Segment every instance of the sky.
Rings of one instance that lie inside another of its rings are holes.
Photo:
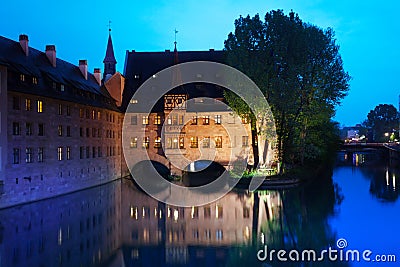
[[[147,51],[162,51],[173,48],[175,27],[177,32],[178,51],[195,50],[222,49],[229,32],[234,31],[234,20],[241,16],[260,14],[261,18],[270,10],[283,9],[286,14],[292,10],[297,13],[302,20],[322,28],[331,27],[336,33],[336,41],[339,46],[345,69],[352,77],[349,94],[337,108],[335,119],[343,126],[352,126],[365,120],[369,111],[379,104],[393,104],[397,109],[399,104],[400,84],[398,78],[400,74],[400,29],[398,21],[398,13],[400,9],[400,2],[396,0],[380,2],[368,0],[361,1],[329,0],[254,0],[250,1],[232,0],[141,1],[133,0],[107,1],[101,0],[79,1],[75,0],[59,1],[40,0],[34,1],[21,0],[17,1],[5,1],[1,4],[0,35],[17,41],[19,34],[27,34],[29,38],[29,46],[44,51],[46,44],[56,44],[57,57],[77,65],[80,59],[87,59],[90,71],[98,67],[102,68],[108,36],[108,22],[111,21],[112,36],[117,63],[117,70],[123,73],[126,50]]]

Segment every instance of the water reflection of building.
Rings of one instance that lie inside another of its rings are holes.
[[[5,209],[0,211],[0,266],[95,266],[111,257],[121,244],[120,234],[121,216],[120,212],[121,194],[121,182],[115,182],[104,186],[95,188],[49,200],[29,204],[16,208]]]
[[[121,238],[124,248],[125,260],[134,263],[156,260],[148,258],[151,250],[157,250],[159,254],[157,264],[166,263],[185,263],[193,259],[198,260],[213,259],[226,260],[228,253],[225,247],[252,243],[254,233],[258,239],[261,235],[261,227],[266,221],[276,219],[280,212],[281,202],[278,192],[261,192],[256,194],[245,192],[231,192],[215,202],[199,207],[175,207],[160,203],[132,186],[123,186],[122,197],[122,232],[127,233]],[[214,251],[208,248],[215,247]],[[263,236],[269,234],[264,232]],[[255,201],[256,197],[260,199]]]

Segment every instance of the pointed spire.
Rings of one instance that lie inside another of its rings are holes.
[[[112,40],[111,35],[111,25],[110,27],[111,22],[110,20],[108,25],[109,27],[109,34],[107,46],[106,53],[104,60],[103,59],[104,67],[103,79],[104,81],[106,80],[108,75],[114,75],[116,72],[116,64],[117,62],[115,58]]]
[[[175,29],[174,33],[175,33],[174,49],[174,64],[178,64],[179,62],[177,47],[176,34],[179,32]]]

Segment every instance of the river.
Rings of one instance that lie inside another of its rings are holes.
[[[184,208],[170,206],[159,202],[143,193],[129,180],[119,180],[105,185],[42,201],[0,210],[0,267],[23,266],[35,267],[72,266],[265,266],[368,266],[370,261],[375,261],[373,266],[396,266],[400,260],[400,230],[399,171],[388,166],[373,153],[346,155],[341,153],[334,168],[312,182],[290,190],[260,191],[253,193],[243,190],[234,190],[215,202],[205,206]],[[386,260],[379,264],[377,260]]]

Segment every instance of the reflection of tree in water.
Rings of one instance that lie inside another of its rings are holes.
[[[333,182],[330,174],[326,177],[320,177],[308,185],[298,189],[278,192],[274,202],[270,201],[263,202],[262,194],[260,194],[260,210],[265,206],[268,216],[273,215],[259,225],[260,231],[256,238],[259,244],[254,244],[253,254],[246,257],[246,261],[251,257],[255,258],[255,263],[257,263],[254,251],[258,251],[263,246],[262,241],[264,240],[269,250],[273,249],[277,250],[282,249],[289,251],[295,249],[299,251],[301,256],[301,251],[312,249],[317,252],[317,259],[319,252],[329,247],[336,248],[337,237],[330,227],[328,221],[329,217],[335,214],[335,210],[340,204],[343,199],[339,189]],[[330,262],[327,258],[325,262],[278,262],[275,254],[274,258],[276,262],[271,263],[274,266],[348,266],[347,262]],[[260,219],[263,215],[259,211]],[[258,261],[258,265],[262,264]]]

